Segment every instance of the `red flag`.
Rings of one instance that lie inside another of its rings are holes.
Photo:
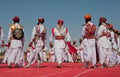
[[[77,50],[73,45],[72,46],[70,42],[67,42],[67,44],[71,53],[76,53],[77,51]]]

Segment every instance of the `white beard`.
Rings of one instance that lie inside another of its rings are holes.
[[[63,24],[62,26],[57,25],[57,28],[56,28],[58,31],[62,36],[65,36],[66,32],[66,30]]]

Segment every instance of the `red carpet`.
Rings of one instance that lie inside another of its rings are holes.
[[[7,68],[7,65],[5,64],[0,64],[0,77],[120,77],[120,67],[104,68],[89,69],[81,68],[79,67],[84,66],[80,63],[63,63],[63,68],[57,68],[56,65],[58,64],[54,63],[50,63],[46,62],[48,63],[42,63],[40,68],[36,68],[36,64],[33,65],[29,68]]]

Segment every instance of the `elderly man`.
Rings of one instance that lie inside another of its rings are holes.
[[[71,38],[69,32],[67,28],[65,28],[64,23],[65,22],[61,19],[60,18],[57,22],[57,27],[53,28],[52,29],[52,33],[50,37],[50,44],[51,46],[53,44],[53,47],[55,52],[57,63],[58,61],[58,68],[61,68],[62,66],[62,60],[63,56],[66,46],[66,42],[70,41]],[[53,39],[54,39],[54,45],[53,43]]]

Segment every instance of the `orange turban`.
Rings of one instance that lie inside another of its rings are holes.
[[[89,14],[87,14],[83,17],[86,19],[90,19],[92,16]]]

